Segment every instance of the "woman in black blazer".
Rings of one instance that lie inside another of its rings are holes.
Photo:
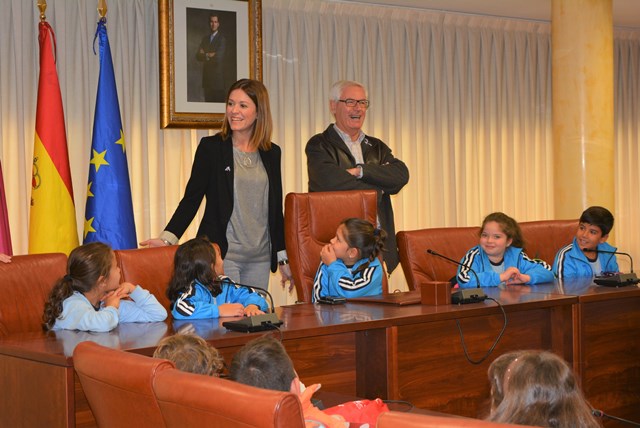
[[[281,149],[271,142],[272,121],[267,90],[261,82],[249,79],[241,79],[232,85],[227,94],[225,118],[221,131],[215,135],[202,138],[195,155],[191,175],[186,187],[184,195],[170,221],[158,238],[150,239],[140,243],[151,247],[176,244],[193,219],[204,196],[206,200],[204,213],[197,235],[207,237],[220,246],[226,275],[237,282],[267,288],[269,280],[269,271],[275,272],[279,264],[284,282],[288,280],[293,283],[285,249],[282,204]]]

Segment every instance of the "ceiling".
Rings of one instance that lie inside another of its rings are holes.
[[[550,21],[551,7],[552,0],[341,0],[347,2],[353,2],[377,4],[399,7],[445,11],[450,11],[466,13],[535,20]],[[640,28],[640,0],[613,0],[613,19],[615,27],[625,27]]]

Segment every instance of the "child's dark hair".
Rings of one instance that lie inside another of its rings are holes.
[[[43,318],[43,328],[52,329],[56,320],[63,311],[63,301],[72,295],[76,291],[83,293],[91,291],[96,285],[100,277],[108,278],[113,263],[113,252],[110,246],[101,242],[92,242],[78,247],[71,251],[68,260],[66,274],[56,282],[50,293],[44,309]]]
[[[614,218],[611,212],[607,209],[603,207],[599,206],[593,206],[586,209],[582,214],[579,220],[580,223],[585,223],[589,224],[594,225],[600,228],[603,236],[608,235],[613,227],[614,223]]]
[[[364,271],[369,265],[384,249],[384,242],[387,236],[385,231],[375,227],[368,221],[358,218],[350,218],[343,221],[340,225],[344,225],[344,238],[349,247],[358,249],[360,253],[360,258],[367,258],[368,262],[360,266],[356,272]]]
[[[180,245],[176,251],[174,258],[174,270],[166,292],[167,296],[171,302],[173,304],[188,287],[196,280],[208,289],[214,297],[220,294],[222,290],[220,285],[213,281],[218,277],[213,267],[216,261],[216,254],[212,243],[205,237],[199,237],[190,240]]]
[[[495,222],[499,224],[503,232],[507,237],[507,238],[512,240],[511,246],[523,249],[526,248],[521,229],[516,220],[501,212],[495,212],[486,216],[479,231],[479,235],[482,235],[486,224],[490,222]]]
[[[243,384],[260,388],[286,392],[290,391],[292,381],[297,377],[291,360],[281,342],[270,336],[263,336],[249,342],[234,355],[229,370],[229,377],[233,380]]]

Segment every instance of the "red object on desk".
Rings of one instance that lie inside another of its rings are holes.
[[[325,414],[336,415],[341,415],[350,423],[350,427],[358,426],[361,424],[369,424],[370,427],[375,427],[379,416],[381,413],[390,411],[388,407],[381,399],[377,398],[373,400],[357,400],[344,403],[324,410]]]

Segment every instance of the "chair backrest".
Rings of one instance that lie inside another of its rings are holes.
[[[49,254],[41,254],[13,256],[11,263],[0,263],[0,319],[0,336],[20,332],[42,331],[42,319],[45,303],[48,299],[51,290],[58,279],[66,274],[67,255],[60,253],[51,253]]]
[[[158,374],[154,383],[154,391],[162,413],[166,427],[171,428],[193,427],[204,426],[214,428],[243,428],[247,427],[262,428],[300,428],[305,426],[300,400],[292,393],[261,389],[218,378],[183,372],[176,369],[164,371]]]
[[[134,283],[151,292],[166,309],[170,310],[170,302],[165,293],[173,271],[174,256],[178,246],[169,246],[150,248],[144,248],[128,250],[117,250],[115,251],[118,264],[121,270],[121,281]]]
[[[320,249],[334,237],[338,226],[343,220],[353,217],[362,218],[376,225],[377,211],[377,194],[373,189],[364,191],[347,191],[300,193],[290,193],[285,196],[285,236],[287,252],[297,291],[298,301],[312,302],[312,294],[313,280],[320,263]],[[387,290],[387,274],[383,278],[383,290]]]
[[[525,222],[519,223],[522,231],[526,247],[526,252],[529,257],[543,260],[552,266],[556,253],[564,246],[571,243],[576,234],[579,221],[575,220],[550,220]]]
[[[164,422],[153,391],[153,382],[158,373],[174,367],[172,362],[105,347],[90,341],[79,343],[73,353],[74,366],[89,404],[99,427],[126,428],[164,427]]]
[[[422,414],[390,411],[382,414],[378,417],[376,428],[427,428],[431,427],[436,428],[469,428],[473,427],[484,428],[495,428],[522,427],[522,425],[504,424],[474,419],[457,417],[437,416]]]
[[[453,227],[449,228],[436,228],[397,232],[397,240],[401,264],[409,289],[414,290],[421,284],[433,281],[448,281],[456,275],[458,265],[444,259],[427,253],[426,250],[431,249],[438,253],[455,260],[459,261],[469,249],[478,244],[478,237],[479,227]]]

